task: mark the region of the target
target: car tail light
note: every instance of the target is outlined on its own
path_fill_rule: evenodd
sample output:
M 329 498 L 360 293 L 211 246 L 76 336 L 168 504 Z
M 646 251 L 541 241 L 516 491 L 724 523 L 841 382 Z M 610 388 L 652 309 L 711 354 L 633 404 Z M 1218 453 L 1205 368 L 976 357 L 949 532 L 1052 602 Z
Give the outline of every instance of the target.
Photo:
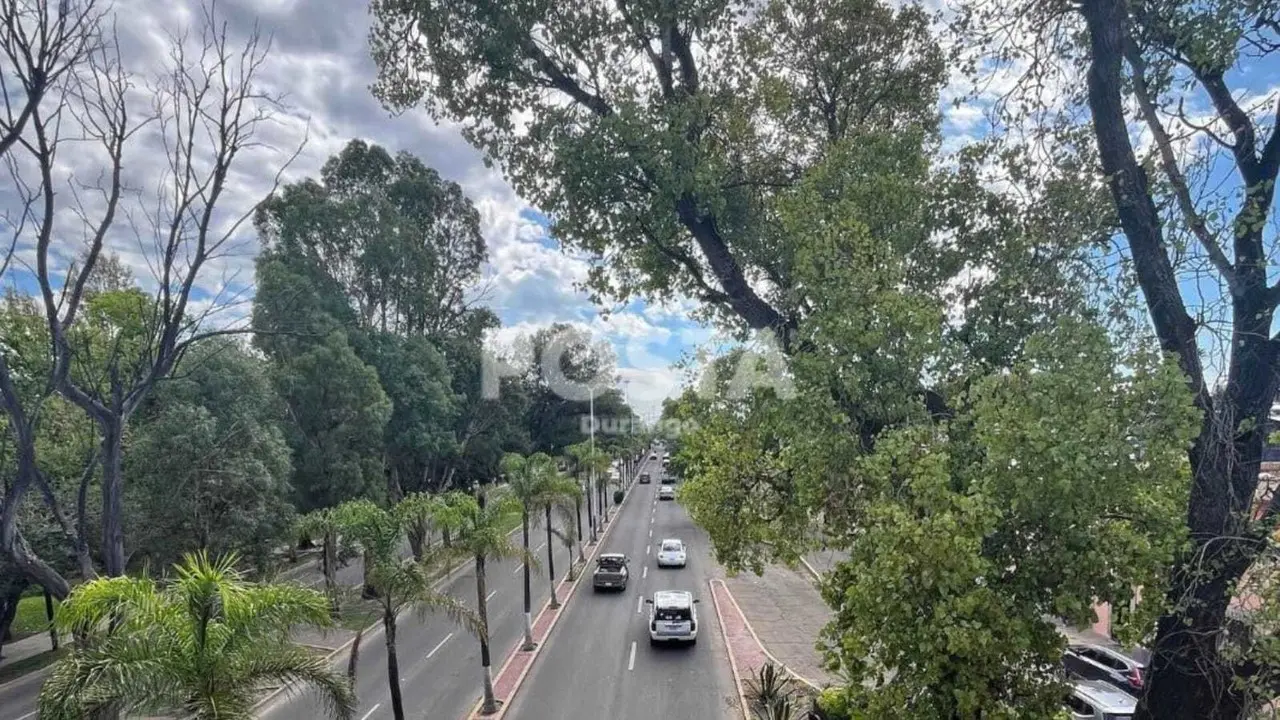
M 696 632 L 696 621 L 691 619 L 690 622 L 690 632 Z
M 1131 667 L 1126 679 L 1131 686 L 1137 689 L 1142 689 L 1144 684 L 1142 672 L 1140 667 L 1135 666 Z

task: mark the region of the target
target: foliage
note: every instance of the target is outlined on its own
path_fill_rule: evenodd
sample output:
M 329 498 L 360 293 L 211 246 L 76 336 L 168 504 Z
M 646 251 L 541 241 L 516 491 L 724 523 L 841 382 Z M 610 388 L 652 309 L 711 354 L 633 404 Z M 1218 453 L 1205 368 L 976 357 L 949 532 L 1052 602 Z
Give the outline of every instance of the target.
M 152 713 L 179 711 L 201 719 L 250 718 L 260 689 L 272 682 L 299 682 L 318 691 L 329 717 L 352 718 L 356 701 L 344 677 L 330 668 L 327 661 L 288 641 L 289 630 L 298 623 L 327 625 L 329 611 L 324 597 L 315 591 L 286 585 L 261 585 L 245 582 L 234 569 L 235 556 L 212 560 L 202 553 L 188 556 L 175 569 L 175 578 L 162 586 L 152 579 L 127 577 L 95 579 L 77 587 L 59 608 L 56 621 L 62 631 L 83 634 L 87 638 L 54 667 L 40 694 L 40 715 L 49 718 L 81 718 L 108 705 L 125 712 Z
M 204 549 L 217 556 L 233 551 L 251 560 L 258 568 L 266 568 L 273 552 L 287 537 L 293 521 L 289 482 L 291 470 L 290 451 L 280 427 L 283 409 L 263 363 L 232 342 L 210 339 L 191 348 L 175 376 L 159 385 L 135 418 L 126 470 L 131 478 L 129 515 L 139 521 L 131 538 L 136 555 L 156 566 L 165 567 L 189 552 Z
M 282 363 L 277 372 L 276 385 L 292 422 L 286 425 L 286 436 L 293 452 L 294 486 L 297 508 L 302 512 L 335 505 L 348 499 L 383 496 L 385 488 L 381 464 L 384 428 L 391 413 L 391 407 L 375 370 L 360 360 L 341 333 L 335 332 L 314 347 Z

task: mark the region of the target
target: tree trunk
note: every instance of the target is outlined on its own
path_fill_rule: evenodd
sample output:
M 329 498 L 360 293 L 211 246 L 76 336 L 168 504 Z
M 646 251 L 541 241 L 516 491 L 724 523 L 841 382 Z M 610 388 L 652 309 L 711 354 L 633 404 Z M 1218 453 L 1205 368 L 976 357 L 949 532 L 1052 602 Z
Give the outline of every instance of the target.
M 0 596 L 0 651 L 4 643 L 10 641 L 12 637 L 11 630 L 12 623 L 16 616 L 17 609 L 23 590 L 22 583 L 13 583 L 4 594 Z M 0 657 L 4 657 L 1 652 Z
M 391 705 L 395 720 L 405 720 L 400 682 L 396 641 L 397 621 L 389 593 L 383 600 L 383 620 L 387 659 L 388 681 Z
M 556 588 L 556 577 L 554 563 L 554 544 L 553 539 L 551 506 L 549 503 L 545 506 L 546 538 L 548 562 L 548 569 L 550 585 L 550 607 L 553 609 L 559 609 L 560 605 L 557 595 Z
M 373 599 L 379 597 L 379 592 L 370 579 L 370 574 L 374 564 L 370 550 L 365 549 L 362 555 L 362 586 L 361 595 L 363 599 Z
M 333 530 L 324 532 L 321 561 L 326 591 L 330 601 L 331 616 L 337 617 L 340 612 L 340 607 L 336 577 L 336 568 L 337 558 L 336 539 Z
M 53 624 L 55 612 L 54 611 L 53 599 L 49 591 L 46 589 L 43 594 L 47 620 L 49 624 L 49 631 L 51 646 L 51 650 L 55 651 L 59 649 L 59 640 L 57 628 Z
M 578 557 L 578 562 L 585 562 L 585 556 L 583 548 L 582 504 L 580 498 L 575 497 L 575 510 L 577 530 L 576 540 Z
M 491 668 L 491 659 L 489 643 L 489 627 L 486 594 L 486 574 L 485 559 L 483 555 L 476 555 L 475 559 L 478 611 L 481 628 L 479 634 L 483 679 L 483 695 L 482 714 L 492 714 L 497 712 L 497 704 L 493 687 Z
M 532 634 L 531 605 L 531 573 L 529 553 L 529 514 L 526 508 L 522 513 L 522 523 L 523 545 L 525 556 L 522 560 L 523 564 L 523 609 L 524 631 L 524 643 L 522 647 L 523 651 L 532 651 L 535 647 Z
M 101 489 L 102 511 L 102 550 L 105 573 L 109 578 L 125 575 L 123 484 L 122 465 L 124 420 L 116 413 L 99 422 L 102 439 L 102 470 Z
M 597 531 L 595 518 L 593 510 L 593 504 L 591 487 L 592 481 L 588 478 L 584 494 L 586 501 L 589 528 L 591 536 L 591 544 L 597 543 Z
M 423 558 L 424 550 L 426 546 L 426 537 L 427 533 L 422 521 L 419 518 L 410 523 L 406 533 L 414 561 L 420 563 Z

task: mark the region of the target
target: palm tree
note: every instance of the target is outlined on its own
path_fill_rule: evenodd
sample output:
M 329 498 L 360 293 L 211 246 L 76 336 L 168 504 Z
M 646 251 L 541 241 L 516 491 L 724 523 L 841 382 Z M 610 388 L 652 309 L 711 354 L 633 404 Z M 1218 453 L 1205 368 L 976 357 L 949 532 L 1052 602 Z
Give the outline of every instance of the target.
M 446 565 L 449 555 L 457 552 L 439 545 L 423 548 L 420 560 L 401 559 L 399 551 L 402 537 L 413 521 L 421 517 L 422 503 L 411 503 L 399 512 L 387 511 L 367 499 L 345 503 L 334 510 L 336 520 L 345 535 L 359 542 L 365 554 L 369 581 L 381 610 L 388 661 L 387 666 L 389 691 L 393 715 L 398 720 L 405 719 L 401 691 L 397 647 L 397 618 L 403 608 L 412 607 L 422 615 L 434 612 L 443 613 L 473 633 L 479 634 L 481 627 L 479 615 L 454 598 L 435 589 L 436 572 Z
M 58 628 L 82 638 L 67 657 L 57 663 L 43 685 L 39 699 L 40 717 L 49 720 L 79 720 L 111 709 L 122 714 L 151 715 L 177 712 L 197 720 L 248 720 L 261 690 L 269 684 L 297 682 L 319 691 L 329 716 L 345 720 L 355 713 L 355 698 L 347 679 L 324 660 L 288 640 L 290 629 L 299 624 L 329 625 L 330 619 L 327 597 L 311 589 L 290 585 L 250 583 L 235 569 L 237 558 L 231 554 L 212 561 L 204 552 L 187 555 L 175 568 L 175 581 L 162 585 L 151 579 L 134 577 L 97 578 L 78 586 L 60 606 L 54 621 Z
M 519 500 L 509 493 L 500 494 L 492 504 L 488 504 L 483 489 L 477 487 L 475 497 L 456 491 L 442 497 L 437 513 L 437 520 L 442 529 L 450 530 L 454 539 L 454 545 L 474 559 L 480 629 L 481 660 L 483 676 L 483 713 L 490 714 L 498 711 L 492 682 L 488 627 L 486 589 L 486 565 L 488 560 L 515 558 L 530 562 L 529 553 L 511 540 L 510 533 L 521 517 L 522 509 Z
M 553 466 L 553 472 L 542 479 L 538 495 L 538 501 L 545 513 L 546 536 L 550 589 L 550 606 L 557 610 L 560 606 L 556 591 L 556 581 L 554 561 L 554 552 L 552 513 L 554 508 L 564 506 L 570 501 L 580 497 L 581 491 L 575 482 L 555 471 Z M 569 568 L 572 572 L 572 561 Z
M 583 442 L 566 447 L 566 453 L 572 464 L 572 475 L 575 481 L 579 486 L 580 491 L 574 501 L 574 510 L 576 521 L 576 527 L 578 562 L 585 562 L 585 555 L 583 547 L 582 502 L 583 472 L 586 461 L 591 453 L 591 447 L 589 443 Z M 590 516 L 590 501 L 588 496 L 588 502 L 589 528 L 593 522 Z
M 344 556 L 344 549 L 339 546 L 339 530 L 330 508 L 322 508 L 303 515 L 298 521 L 296 531 L 300 536 L 315 540 L 318 536 L 321 541 L 321 568 L 324 579 L 325 591 L 330 603 L 330 612 L 336 618 L 340 611 L 339 589 L 336 578 L 337 569 Z
M 553 459 L 544 453 L 536 453 L 527 457 L 511 453 L 502 458 L 501 466 L 510 493 L 521 505 L 521 523 L 524 553 L 526 557 L 523 571 L 524 651 L 532 651 L 535 646 L 532 635 L 531 595 L 530 540 L 529 534 L 531 514 L 541 506 L 543 489 L 548 479 L 557 473 Z

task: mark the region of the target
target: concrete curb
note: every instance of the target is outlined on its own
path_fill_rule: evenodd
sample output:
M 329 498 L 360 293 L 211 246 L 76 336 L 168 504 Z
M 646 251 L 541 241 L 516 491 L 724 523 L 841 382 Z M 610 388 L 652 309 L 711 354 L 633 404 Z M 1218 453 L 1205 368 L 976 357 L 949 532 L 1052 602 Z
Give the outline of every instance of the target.
M 576 591 L 585 576 L 585 571 L 617 524 L 617 518 L 630 499 L 636 484 L 632 482 L 628 487 L 622 502 L 616 505 L 617 510 L 587 554 L 582 570 L 565 593 L 545 635 L 530 654 L 530 658 L 518 677 L 508 697 L 504 699 L 499 698 L 501 704 L 495 713 L 488 715 L 482 713 L 483 697 L 476 703 L 471 712 L 465 716 L 465 720 L 502 720 L 511 704 L 550 638 L 560 618 L 564 614 L 571 599 L 576 596 Z M 508 655 L 495 677 L 500 677 L 522 652 L 518 644 Z M 535 625 L 550 608 L 549 598 L 531 624 Z M 562 580 L 561 587 L 567 582 Z
M 805 558 L 801 557 L 800 562 L 817 583 L 821 583 L 824 579 L 821 573 L 814 568 Z
M 708 581 L 709 588 L 721 633 L 721 638 L 724 643 L 736 689 L 739 701 L 739 707 L 744 720 L 751 720 L 749 708 L 745 695 L 743 678 L 737 664 L 724 622 L 724 616 L 714 586 L 716 582 L 724 583 L 716 577 Z

